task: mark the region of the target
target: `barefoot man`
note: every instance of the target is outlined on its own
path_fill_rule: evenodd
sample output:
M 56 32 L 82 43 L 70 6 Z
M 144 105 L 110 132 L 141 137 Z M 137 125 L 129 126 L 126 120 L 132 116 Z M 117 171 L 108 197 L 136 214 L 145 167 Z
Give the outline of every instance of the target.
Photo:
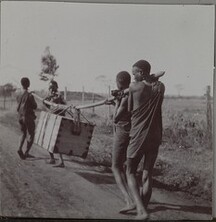
M 25 77 L 21 79 L 21 84 L 23 88 L 23 93 L 17 98 L 18 104 L 17 111 L 19 115 L 19 121 L 20 127 L 22 134 L 20 140 L 19 147 L 17 152 L 21 159 L 29 158 L 33 157 L 33 156 L 29 154 L 29 152 L 32 146 L 35 134 L 35 122 L 36 116 L 34 112 L 34 111 L 37 107 L 37 105 L 34 98 L 32 94 L 28 92 L 28 89 L 30 85 L 30 80 Z M 26 137 L 27 139 L 27 147 L 25 153 L 23 153 L 22 147 L 23 147 Z
M 115 105 L 115 109 L 113 118 L 114 126 L 114 140 L 112 152 L 112 169 L 116 182 L 124 197 L 126 205 L 124 208 L 119 211 L 119 213 L 125 213 L 131 210 L 135 209 L 135 204 L 134 204 L 130 193 L 128 187 L 126 179 L 125 165 L 126 159 L 126 153 L 129 142 L 130 125 L 130 114 L 128 111 L 128 95 L 120 95 L 116 96 Z M 116 78 L 116 82 L 118 90 L 123 91 L 129 87 L 131 81 L 131 77 L 129 73 L 125 71 L 122 71 L 117 74 Z M 105 104 L 109 104 L 108 102 Z
M 137 215 L 136 219 L 144 220 L 148 218 L 147 208 L 152 192 L 152 171 L 158 154 L 158 150 L 162 137 L 162 122 L 161 109 L 165 88 L 163 84 L 157 80 L 154 76 L 150 75 L 151 66 L 146 60 L 140 60 L 133 65 L 132 72 L 134 76 L 135 82 L 131 83 L 129 89 L 128 108 L 131 113 L 131 123 L 130 140 L 127 152 L 127 175 L 128 185 L 130 189 L 137 208 Z M 138 165 L 144 155 L 144 160 L 142 178 L 142 185 L 141 194 L 140 192 L 136 178 L 136 173 Z

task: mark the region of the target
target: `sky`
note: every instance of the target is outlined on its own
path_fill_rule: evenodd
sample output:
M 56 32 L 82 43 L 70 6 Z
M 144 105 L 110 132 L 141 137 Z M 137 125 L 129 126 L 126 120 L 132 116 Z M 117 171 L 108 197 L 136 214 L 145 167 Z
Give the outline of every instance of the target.
M 75 3 L 51 2 L 1 2 L 1 52 L 0 85 L 10 82 L 18 86 L 22 76 L 30 77 L 32 90 L 47 88 L 48 83 L 40 80 L 39 75 L 41 68 L 41 56 L 48 45 L 51 52 L 55 57 L 59 66 L 57 80 L 61 91 L 66 86 L 68 90 L 81 91 L 84 86 L 85 91 L 107 92 L 109 85 L 115 89 L 115 77 L 117 73 L 123 70 L 127 71 L 131 74 L 132 65 L 138 60 L 143 59 L 149 61 L 152 67 L 152 73 L 162 70 L 167 71 L 161 79 L 166 88 L 166 95 L 178 95 L 177 85 L 182 85 L 181 95 L 203 95 L 207 85 L 213 85 L 214 34 L 214 6 L 152 5 L 115 4 Z M 104 75 L 103 80 L 97 78 Z

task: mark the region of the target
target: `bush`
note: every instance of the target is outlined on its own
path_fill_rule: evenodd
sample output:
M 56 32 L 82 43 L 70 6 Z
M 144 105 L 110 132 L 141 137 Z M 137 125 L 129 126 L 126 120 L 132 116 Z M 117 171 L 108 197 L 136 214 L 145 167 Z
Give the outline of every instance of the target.
M 187 115 L 179 113 L 175 114 L 173 114 L 168 117 L 170 121 L 170 125 L 163 129 L 163 137 L 166 142 L 170 144 L 174 144 L 180 148 L 202 147 L 204 147 L 209 143 L 208 139 L 206 122 L 197 118 L 196 117 L 196 116 L 187 117 Z

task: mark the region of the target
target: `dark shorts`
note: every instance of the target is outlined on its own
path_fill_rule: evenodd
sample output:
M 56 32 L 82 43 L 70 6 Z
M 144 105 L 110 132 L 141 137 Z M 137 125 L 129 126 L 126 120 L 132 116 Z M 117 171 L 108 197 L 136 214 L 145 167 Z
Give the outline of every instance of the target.
M 33 118 L 26 118 L 25 120 L 21 119 L 19 120 L 20 128 L 24 136 L 25 134 L 25 137 L 28 133 L 28 141 L 32 142 L 31 141 L 33 140 L 35 132 L 35 122 Z
M 127 168 L 128 172 L 132 173 L 136 173 L 137 172 L 138 164 L 139 166 L 139 171 L 147 170 L 148 171 L 152 171 L 157 157 L 160 144 L 156 143 L 155 144 L 153 140 L 151 143 L 145 145 L 146 147 L 147 148 L 140 151 L 142 152 L 140 152 L 133 158 L 128 157 L 127 160 Z
M 119 121 L 118 123 L 114 125 L 114 140 L 112 154 L 112 164 L 116 166 L 121 167 L 123 166 L 125 161 L 126 161 L 126 157 L 127 149 L 129 142 L 130 123 L 128 122 Z

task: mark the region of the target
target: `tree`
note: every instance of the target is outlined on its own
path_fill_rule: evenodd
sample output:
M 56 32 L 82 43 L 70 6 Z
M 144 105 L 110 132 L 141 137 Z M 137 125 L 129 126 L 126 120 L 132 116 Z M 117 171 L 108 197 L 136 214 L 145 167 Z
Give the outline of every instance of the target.
M 0 86 L 0 96 L 3 96 L 4 100 L 4 108 L 5 110 L 6 98 L 7 97 L 11 97 L 13 92 L 17 91 L 16 90 L 16 86 L 15 88 L 11 83 L 7 83 L 7 84 Z
M 16 86 L 15 88 L 11 83 L 7 83 L 7 84 L 0 86 L 0 96 L 7 97 L 11 97 L 13 92 L 17 91 L 16 90 Z
M 59 65 L 57 65 L 56 59 L 50 52 L 50 48 L 48 45 L 45 49 L 44 54 L 41 58 L 41 63 L 42 69 L 40 74 L 39 75 L 41 80 L 45 81 L 52 80 L 57 74 L 56 72 L 59 67 Z

